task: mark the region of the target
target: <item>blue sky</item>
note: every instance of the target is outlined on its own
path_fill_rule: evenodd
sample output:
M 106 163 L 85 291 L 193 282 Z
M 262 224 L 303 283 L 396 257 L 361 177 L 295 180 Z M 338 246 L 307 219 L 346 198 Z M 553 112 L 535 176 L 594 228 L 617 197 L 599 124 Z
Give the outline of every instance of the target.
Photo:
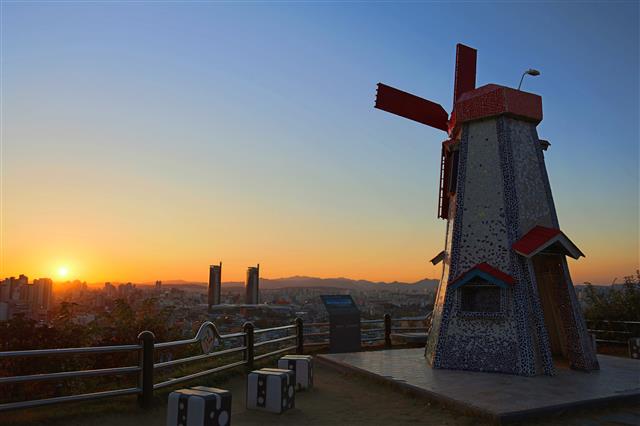
M 156 279 L 149 271 L 195 280 L 206 262 L 221 259 L 240 266 L 262 259 L 268 276 L 302 274 L 377 279 L 411 280 L 439 274 L 423 261 L 439 251 L 444 241 L 444 222 L 436 219 L 440 145 L 445 133 L 373 109 L 376 82 L 381 81 L 451 107 L 456 42 L 478 48 L 477 85 L 492 83 L 516 86 L 524 68 L 540 68 L 542 76 L 525 80 L 523 88 L 543 96 L 544 121 L 538 126 L 539 136 L 552 142 L 546 158 L 562 229 L 587 253 L 588 258 L 572 266 L 576 280 L 608 282 L 638 268 L 638 149 L 639 41 L 638 2 L 568 3 L 298 3 L 2 2 L 3 208 L 3 271 L 6 276 L 28 269 L 45 275 L 55 262 L 70 262 L 91 279 Z M 41 250 L 33 249 L 33 239 L 43 241 Z

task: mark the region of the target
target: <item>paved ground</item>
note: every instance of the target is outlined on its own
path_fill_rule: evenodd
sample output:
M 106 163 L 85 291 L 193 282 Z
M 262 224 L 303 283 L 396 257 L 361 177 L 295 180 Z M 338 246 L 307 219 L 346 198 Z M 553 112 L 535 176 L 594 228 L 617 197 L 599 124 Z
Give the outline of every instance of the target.
M 608 403 L 633 398 L 640 402 L 640 361 L 610 356 L 599 356 L 601 371 L 588 373 L 574 371 L 567 368 L 558 368 L 557 376 L 522 377 L 509 375 L 430 369 L 424 360 L 422 348 L 394 350 L 318 355 L 323 359 L 348 370 L 361 372 L 398 387 L 422 394 L 467 411 L 509 419 L 518 418 L 546 412 L 571 409 L 604 402 Z
M 233 376 L 223 381 L 215 380 L 198 383 L 230 389 L 233 393 L 232 425 L 236 426 L 253 425 L 313 426 L 336 425 L 399 425 L 484 425 L 486 421 L 454 412 L 420 398 L 415 398 L 396 389 L 357 375 L 345 374 L 321 365 L 316 367 L 315 381 L 316 387 L 313 391 L 297 393 L 295 409 L 281 415 L 245 410 L 244 406 L 245 394 L 245 381 L 242 375 Z M 133 398 L 125 398 L 92 403 L 64 405 L 55 407 L 44 407 L 27 412 L 7 413 L 0 414 L 0 425 L 23 426 L 161 426 L 165 425 L 165 408 L 166 394 L 158 397 L 156 407 L 148 412 L 138 409 Z M 525 423 L 527 425 L 584 426 L 640 425 L 640 407 L 614 407 L 606 410 L 578 412 L 571 415 L 561 415 L 538 422 Z

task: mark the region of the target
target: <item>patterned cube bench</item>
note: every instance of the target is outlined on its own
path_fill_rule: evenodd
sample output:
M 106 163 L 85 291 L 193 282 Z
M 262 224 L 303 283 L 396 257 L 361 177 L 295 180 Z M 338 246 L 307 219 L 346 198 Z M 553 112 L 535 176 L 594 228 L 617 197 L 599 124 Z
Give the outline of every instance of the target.
M 200 386 L 192 389 L 185 389 L 174 391 L 169 395 L 167 413 L 167 426 L 229 426 L 231 413 L 231 393 L 225 390 Z
M 628 340 L 629 352 L 629 357 L 633 359 L 640 359 L 640 338 L 632 338 Z
M 295 375 L 293 371 L 280 369 L 263 369 L 250 372 L 247 379 L 247 408 L 262 410 L 275 413 L 280 413 L 295 407 Z
M 310 389 L 313 387 L 313 358 L 309 355 L 286 355 L 278 360 L 278 368 L 291 370 L 295 371 L 297 390 Z

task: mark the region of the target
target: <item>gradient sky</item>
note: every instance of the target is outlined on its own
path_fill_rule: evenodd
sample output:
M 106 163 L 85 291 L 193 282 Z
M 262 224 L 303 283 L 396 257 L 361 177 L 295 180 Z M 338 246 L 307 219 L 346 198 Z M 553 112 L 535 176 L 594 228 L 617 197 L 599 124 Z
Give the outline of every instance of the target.
M 260 262 L 263 277 L 297 275 L 412 281 L 440 274 L 427 260 L 443 248 L 445 222 L 436 218 L 440 144 L 446 133 L 373 109 L 376 82 L 381 81 L 451 107 L 455 45 L 459 41 L 479 49 L 477 85 L 492 83 L 516 86 L 523 69 L 538 67 L 543 75 L 525 80 L 523 88 L 543 96 L 544 120 L 538 127 L 540 137 L 553 143 L 545 155 L 561 226 L 588 257 L 569 262 L 575 282 L 609 283 L 638 269 L 639 5 L 635 3 L 389 3 L 377 4 L 355 3 L 91 3 L 2 3 L 2 246 L 0 275 L 55 276 L 61 264 L 69 267 L 71 277 L 90 281 L 176 279 L 207 280 L 208 264 L 223 261 L 223 280 L 242 280 L 247 266 Z

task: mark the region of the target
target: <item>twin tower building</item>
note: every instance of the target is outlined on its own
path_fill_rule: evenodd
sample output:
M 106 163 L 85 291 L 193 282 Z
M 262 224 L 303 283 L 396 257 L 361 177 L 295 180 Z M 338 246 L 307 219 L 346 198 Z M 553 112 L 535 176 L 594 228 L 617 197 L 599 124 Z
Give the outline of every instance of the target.
M 221 304 L 221 281 L 222 261 L 217 265 L 210 265 L 209 274 L 208 300 L 209 310 L 213 305 L 217 305 Z M 254 267 L 248 267 L 245 286 L 245 304 L 259 304 L 259 264 Z

